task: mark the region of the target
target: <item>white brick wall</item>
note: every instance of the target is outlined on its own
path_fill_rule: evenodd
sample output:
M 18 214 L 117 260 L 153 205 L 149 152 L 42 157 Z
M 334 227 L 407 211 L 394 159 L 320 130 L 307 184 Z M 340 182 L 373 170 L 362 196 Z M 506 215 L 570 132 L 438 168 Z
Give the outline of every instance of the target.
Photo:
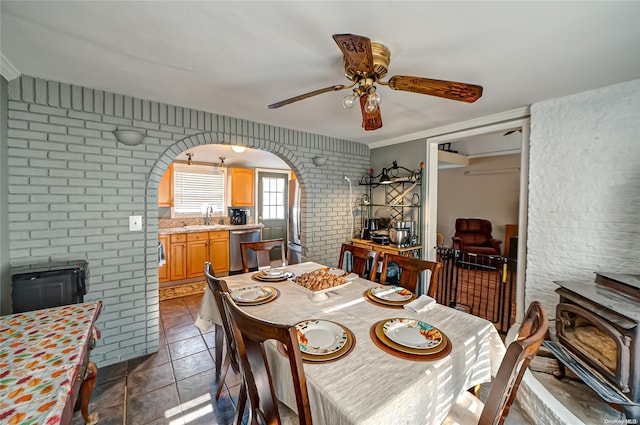
M 366 145 L 247 121 L 101 91 L 23 76 L 9 83 L 8 132 L 9 192 L 8 197 L 9 245 L 11 266 L 59 260 L 88 259 L 90 271 L 88 300 L 103 300 L 104 308 L 98 323 L 103 337 L 91 356 L 102 366 L 156 351 L 158 346 L 157 241 L 158 220 L 157 187 L 163 172 L 176 155 L 193 146 L 210 143 L 241 144 L 275 153 L 295 170 L 303 188 L 302 216 L 304 254 L 308 259 L 331 265 L 336 264 L 340 245 L 347 238 L 350 227 L 347 183 L 342 179 L 345 174 L 355 183 L 369 168 L 369 150 Z M 112 130 L 129 127 L 144 130 L 147 136 L 141 146 L 127 146 L 116 142 Z M 144 232 L 128 232 L 129 215 L 143 215 Z M 311 159 L 320 155 L 328 158 L 326 166 L 317 169 Z
M 564 280 L 592 282 L 596 271 L 640 274 L 640 79 L 574 95 L 532 104 L 531 110 L 528 239 L 527 244 L 526 303 L 540 299 L 553 317 L 558 299 L 553 281 Z

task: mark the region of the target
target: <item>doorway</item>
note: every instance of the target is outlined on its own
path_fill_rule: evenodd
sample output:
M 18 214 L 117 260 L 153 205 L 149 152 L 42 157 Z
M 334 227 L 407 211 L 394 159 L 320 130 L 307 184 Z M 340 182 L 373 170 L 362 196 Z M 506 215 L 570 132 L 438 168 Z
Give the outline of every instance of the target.
M 426 160 L 428 177 L 427 178 L 426 196 L 427 202 L 424 219 L 427 224 L 422 237 L 426 242 L 426 259 L 435 260 L 436 256 L 437 223 L 438 209 L 437 203 L 438 195 L 438 144 L 454 142 L 465 138 L 494 133 L 510 131 L 516 129 L 521 130 L 520 165 L 520 181 L 518 211 L 518 239 L 517 262 L 516 303 L 516 323 L 520 322 L 524 315 L 524 286 L 526 251 L 526 232 L 528 203 L 528 156 L 529 120 L 528 116 L 503 122 L 474 127 L 448 133 L 444 135 L 427 138 Z
M 288 182 L 289 174 L 270 170 L 257 170 L 257 208 L 256 215 L 259 223 L 263 224 L 262 235 L 263 240 L 279 239 L 280 238 L 284 239 L 284 245 L 287 246 L 288 210 L 289 201 L 288 198 Z M 271 259 L 274 260 L 281 258 L 286 253 L 281 253 L 279 247 L 271 250 Z

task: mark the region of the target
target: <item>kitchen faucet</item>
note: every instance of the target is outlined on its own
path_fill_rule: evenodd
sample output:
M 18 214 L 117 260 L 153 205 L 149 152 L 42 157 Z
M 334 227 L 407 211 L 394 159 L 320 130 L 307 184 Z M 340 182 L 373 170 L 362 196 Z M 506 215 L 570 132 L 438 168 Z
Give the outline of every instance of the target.
M 204 224 L 206 225 L 210 225 L 211 221 L 211 217 L 210 212 L 212 215 L 213 211 L 213 207 L 211 205 L 207 207 L 205 215 Z

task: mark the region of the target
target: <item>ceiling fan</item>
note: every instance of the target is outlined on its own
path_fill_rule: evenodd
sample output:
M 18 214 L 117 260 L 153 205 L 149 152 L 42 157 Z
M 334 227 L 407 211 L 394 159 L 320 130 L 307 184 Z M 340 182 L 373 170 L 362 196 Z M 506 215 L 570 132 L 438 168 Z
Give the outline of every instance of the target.
M 344 57 L 345 76 L 350 80 L 350 84 L 330 86 L 300 95 L 269 105 L 268 109 L 275 109 L 323 93 L 353 88 L 353 94 L 344 98 L 343 103 L 344 108 L 350 108 L 359 101 L 363 119 L 362 126 L 365 130 L 375 130 L 382 127 L 382 122 L 379 104 L 380 99 L 377 93 L 375 84 L 385 85 L 394 90 L 398 90 L 441 97 L 454 100 L 472 103 L 481 97 L 483 88 L 478 85 L 409 76 L 395 75 L 386 82 L 380 80 L 387 75 L 390 58 L 390 50 L 382 44 L 372 43 L 368 37 L 351 34 L 336 34 L 332 37 L 342 52 Z

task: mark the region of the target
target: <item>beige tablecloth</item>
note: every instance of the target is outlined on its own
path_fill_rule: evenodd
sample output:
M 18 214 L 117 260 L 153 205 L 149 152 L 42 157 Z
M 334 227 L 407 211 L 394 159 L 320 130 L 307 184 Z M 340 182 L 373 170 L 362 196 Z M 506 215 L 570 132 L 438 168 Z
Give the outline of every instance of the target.
M 354 350 L 345 357 L 330 363 L 304 365 L 307 381 L 314 424 L 344 425 L 411 425 L 440 424 L 461 392 L 477 384 L 490 381 L 491 375 L 495 375 L 505 351 L 505 347 L 493 325 L 486 320 L 437 304 L 420 313 L 376 306 L 365 300 L 362 294 L 375 283 L 362 279 L 356 279 L 349 285 L 329 294 L 328 300 L 313 303 L 302 290 L 288 281 L 268 284 L 279 289 L 281 294 L 277 300 L 260 306 L 244 307 L 253 315 L 275 322 L 292 324 L 309 319 L 322 319 L 331 320 L 349 328 L 357 338 Z M 369 332 L 372 325 L 380 320 L 396 317 L 414 318 L 434 325 L 448 336 L 452 345 L 452 352 L 443 359 L 430 362 L 419 362 L 397 358 L 381 350 L 370 339 Z M 270 362 L 279 399 L 294 410 L 296 406 L 288 363 L 274 348 L 268 351 Z M 203 323 L 219 322 L 219 314 L 213 304 L 212 296 L 204 294 L 199 320 Z M 224 278 L 231 290 L 261 283 L 251 280 L 251 273 Z M 285 267 L 297 274 L 314 270 L 322 266 L 316 263 L 304 263 Z

